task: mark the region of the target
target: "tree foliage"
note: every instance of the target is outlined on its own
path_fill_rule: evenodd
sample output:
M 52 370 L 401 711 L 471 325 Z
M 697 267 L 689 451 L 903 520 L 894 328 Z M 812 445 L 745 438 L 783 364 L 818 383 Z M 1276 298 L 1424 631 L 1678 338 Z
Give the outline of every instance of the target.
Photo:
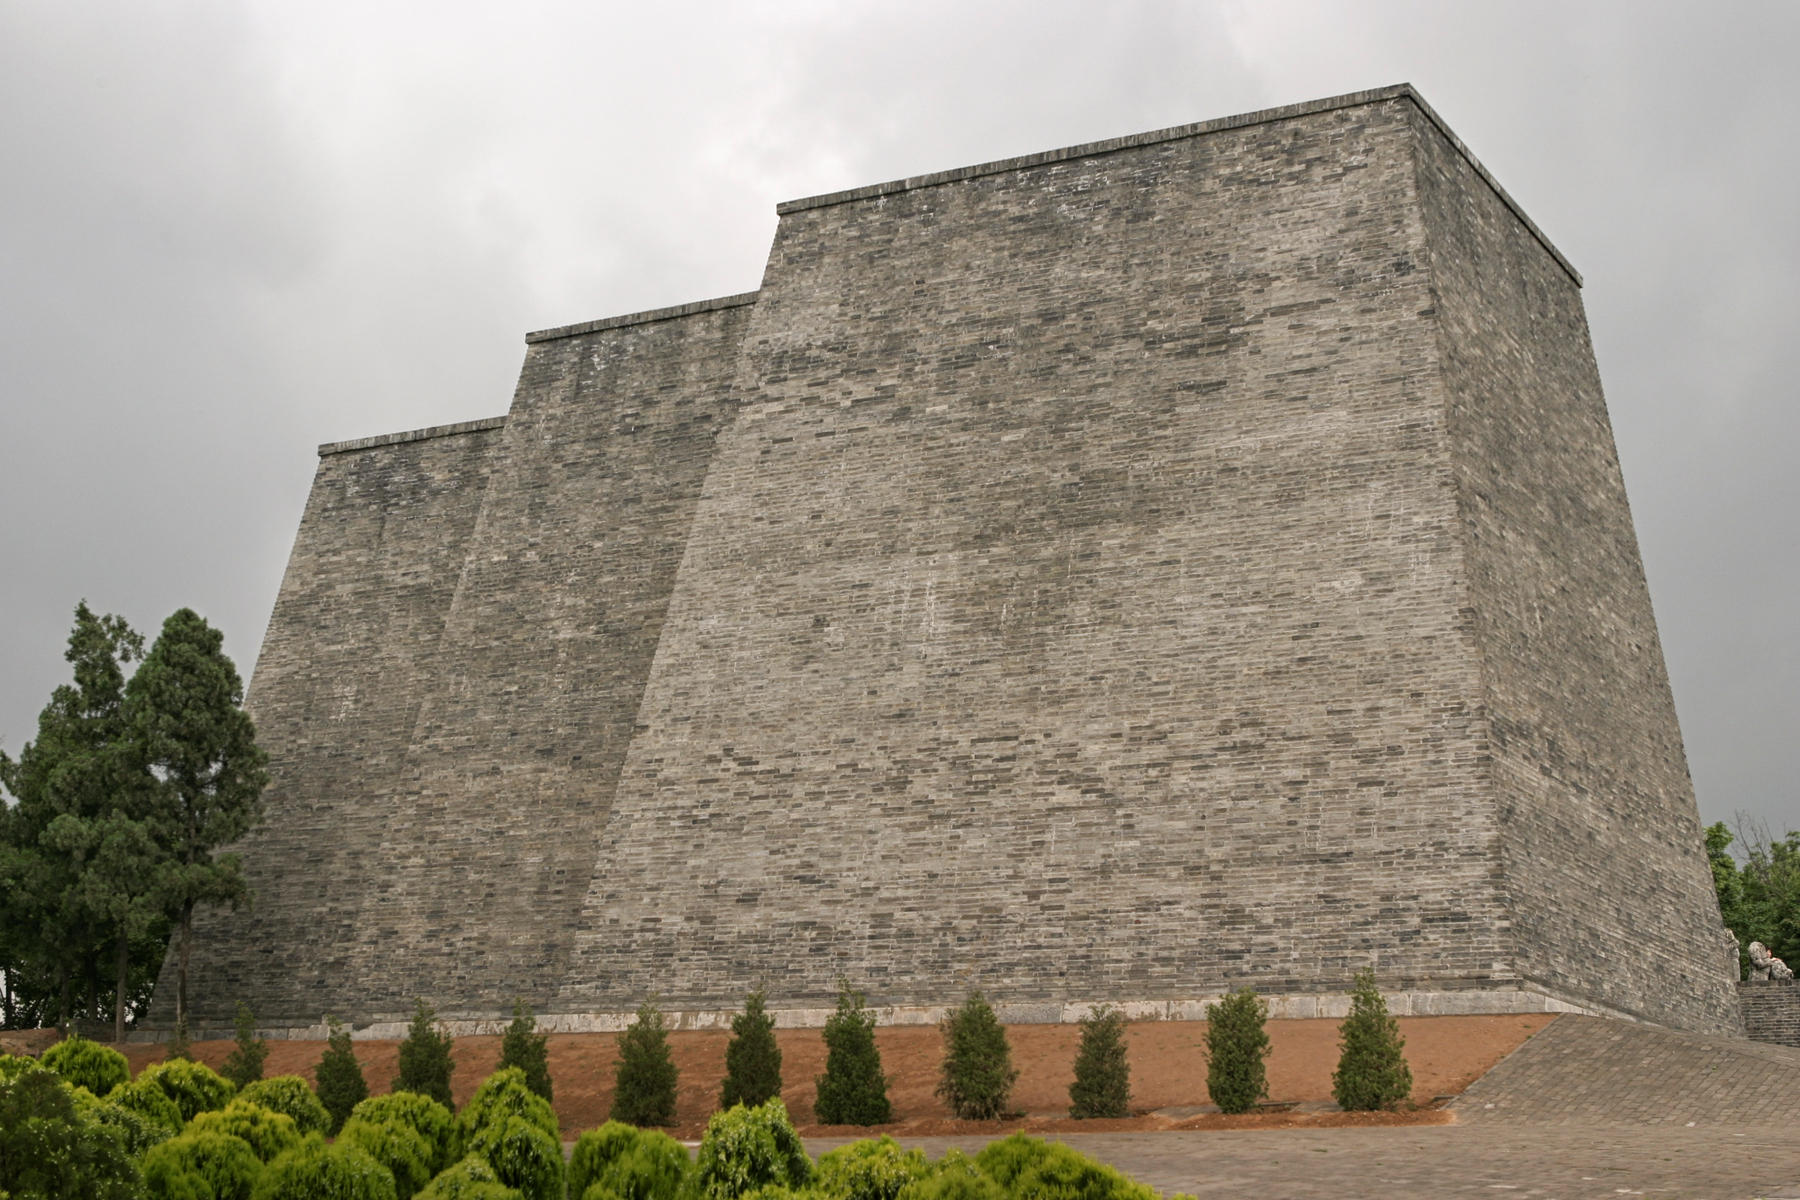
M 1126 1019 L 1122 1012 L 1108 1005 L 1093 1007 L 1080 1022 L 1081 1036 L 1074 1068 L 1074 1079 L 1070 1087 L 1070 1115 L 1076 1119 L 1129 1117 L 1130 1071 L 1125 1042 Z
M 1338 1105 L 1346 1111 L 1392 1109 L 1409 1099 L 1413 1079 L 1403 1053 L 1404 1041 L 1370 970 L 1357 973 L 1352 992 L 1352 1008 L 1340 1028 L 1340 1060 L 1333 1076 L 1333 1092 Z
M 1800 961 L 1800 832 L 1791 831 L 1776 841 L 1764 827 L 1746 821 L 1735 834 L 1722 821 L 1706 828 L 1706 846 L 1723 922 L 1739 941 L 1739 978 L 1747 975 L 1749 943 L 1759 941 L 1791 966 Z M 1744 861 L 1740 865 L 1730 849 L 1734 844 L 1742 846 Z
M 990 1004 L 979 991 L 972 992 L 961 1006 L 946 1017 L 940 1026 L 944 1044 L 944 1057 L 937 1092 L 960 1118 L 985 1120 L 999 1118 L 1005 1114 L 1010 1093 L 1019 1073 L 1011 1065 L 1010 1048 L 1004 1029 Z
M 435 1010 L 420 997 L 407 1034 L 398 1048 L 398 1073 L 393 1090 L 419 1093 L 429 1097 L 448 1108 L 455 1108 L 450 1082 L 454 1071 L 453 1040 L 437 1020 Z
M 553 1086 L 548 1063 L 548 1035 L 537 1031 L 535 1016 L 522 1000 L 515 998 L 512 1019 L 503 1036 L 499 1068 L 517 1067 L 523 1074 L 526 1086 L 546 1101 L 553 1101 Z
M 678 1072 L 670 1051 L 664 1017 L 653 1001 L 645 1001 L 638 1011 L 633 1022 L 619 1037 L 619 1054 L 610 1119 L 638 1126 L 668 1126 L 674 1121 Z
M 781 1094 L 781 1055 L 774 1033 L 774 1020 L 766 1012 L 764 994 L 758 990 L 747 995 L 744 1012 L 732 1019 L 733 1036 L 726 1050 L 726 1075 L 721 1089 L 720 1108 L 728 1109 L 738 1104 L 755 1107 Z
M 220 1073 L 240 1089 L 261 1079 L 269 1048 L 267 1041 L 256 1036 L 253 1015 L 248 1005 L 241 1001 L 236 1005 L 235 1024 L 235 1047 L 221 1065 Z
M 846 980 L 840 979 L 836 1012 L 826 1020 L 822 1036 L 828 1050 L 825 1073 L 816 1079 L 815 1116 L 823 1124 L 875 1125 L 888 1121 L 892 1115 L 879 1053 L 874 1037 L 875 1017 L 865 1006 L 864 994 L 851 988 Z
M 349 1031 L 327 1017 L 329 1030 L 326 1048 L 316 1069 L 317 1097 L 329 1117 L 328 1133 L 335 1135 L 358 1104 L 368 1097 L 368 1089 L 359 1063 L 354 1053 Z
M 1270 1040 L 1266 1030 L 1267 1004 L 1251 988 L 1231 992 L 1205 1009 L 1208 1025 L 1206 1040 L 1208 1063 L 1207 1087 L 1210 1097 L 1223 1113 L 1233 1114 L 1248 1112 L 1267 1095 L 1265 1060 L 1270 1051 Z

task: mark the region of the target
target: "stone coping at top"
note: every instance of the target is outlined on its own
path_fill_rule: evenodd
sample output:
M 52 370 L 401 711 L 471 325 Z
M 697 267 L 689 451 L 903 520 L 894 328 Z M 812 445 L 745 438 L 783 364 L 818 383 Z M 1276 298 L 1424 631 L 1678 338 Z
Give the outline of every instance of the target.
M 321 444 L 317 450 L 319 457 L 397 444 L 500 428 L 506 423 L 506 416 L 498 416 L 401 432 L 379 435 L 358 439 Z
M 787 201 L 777 205 L 778 215 L 864 200 L 995 174 L 1004 173 L 1286 119 L 1402 98 L 1412 101 L 1579 287 L 1583 283 L 1579 273 L 1409 82 L 1383 87 L 1035 153 Z
M 1390 1014 L 1397 1016 L 1450 1016 L 1540 1013 L 1622 1016 L 1593 1006 L 1574 1003 L 1539 991 L 1516 989 L 1383 992 Z M 1270 1019 L 1342 1019 L 1350 1009 L 1350 995 L 1340 994 L 1267 994 Z M 993 1004 L 999 1019 L 1007 1025 L 1072 1024 L 1087 1016 L 1094 1004 L 1051 1002 L 1004 1002 Z M 536 1014 L 538 1031 L 560 1034 L 621 1032 L 635 1019 L 633 1011 Z M 1224 998 L 1218 994 L 1180 1000 L 1132 1001 L 1114 1004 L 1132 1021 L 1204 1021 L 1208 1005 Z M 869 1006 L 879 1026 L 937 1025 L 956 1005 L 920 1005 L 916 1006 Z M 503 1034 L 512 1019 L 510 1015 L 468 1015 L 440 1012 L 441 1025 L 454 1037 Z M 663 1013 L 669 1028 L 679 1030 L 727 1030 L 740 1010 L 670 1010 Z M 350 1027 L 355 1040 L 398 1040 L 406 1036 L 413 1014 L 392 1014 Z M 769 1009 L 777 1028 L 822 1028 L 836 1006 Z M 330 1030 L 323 1024 L 259 1026 L 258 1037 L 322 1041 Z M 194 1041 L 235 1037 L 234 1029 L 196 1029 L 189 1034 Z M 151 1030 L 129 1034 L 127 1041 L 165 1041 L 166 1031 Z
M 604 330 L 679 318 L 703 312 L 754 304 L 759 293 L 753 291 L 656 309 L 604 318 L 558 327 L 529 332 L 524 337 L 528 344 L 576 336 Z

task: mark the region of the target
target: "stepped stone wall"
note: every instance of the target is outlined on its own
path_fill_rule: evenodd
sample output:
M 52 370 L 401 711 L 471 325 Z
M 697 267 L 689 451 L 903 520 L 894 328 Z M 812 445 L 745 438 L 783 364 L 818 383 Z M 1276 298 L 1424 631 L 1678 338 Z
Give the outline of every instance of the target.
M 276 757 L 268 826 L 243 847 L 259 905 L 203 925 L 191 987 L 206 1021 L 246 998 L 271 1025 L 389 1020 L 422 994 L 455 1016 L 493 1017 L 518 994 L 564 1027 L 609 1020 L 650 994 L 688 1014 L 726 1009 L 757 985 L 788 1012 L 816 1012 L 846 975 L 880 1004 L 924 1013 L 978 986 L 1017 1014 L 1106 999 L 1174 1010 L 1247 983 L 1299 1010 L 1367 966 L 1427 1011 L 1596 1010 L 1721 1033 L 1740 1027 L 1671 701 L 1572 270 L 1409 88 L 1398 87 L 786 204 L 758 293 L 532 335 L 511 413 L 462 432 L 327 448 L 249 700 Z M 397 464 L 431 463 L 431 508 Z M 347 547 L 394 524 L 386 558 Z

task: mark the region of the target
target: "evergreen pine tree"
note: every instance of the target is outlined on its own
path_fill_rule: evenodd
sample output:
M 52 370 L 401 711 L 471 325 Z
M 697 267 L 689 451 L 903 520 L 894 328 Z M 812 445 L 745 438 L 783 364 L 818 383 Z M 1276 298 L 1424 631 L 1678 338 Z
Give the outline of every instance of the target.
M 1070 1115 L 1076 1119 L 1129 1117 L 1130 1073 L 1124 1037 L 1126 1022 L 1123 1012 L 1106 1005 L 1091 1008 L 1089 1015 L 1080 1021 L 1081 1037 L 1070 1092 Z
M 1339 1106 L 1346 1111 L 1392 1109 L 1409 1098 L 1413 1081 L 1403 1053 L 1404 1042 L 1369 969 L 1356 974 L 1352 995 L 1352 1008 L 1340 1028 L 1341 1059 L 1333 1076 L 1333 1092 Z
M 732 1019 L 733 1037 L 726 1051 L 726 1075 L 721 1092 L 720 1107 L 727 1110 L 739 1103 L 753 1108 L 781 1094 L 781 1054 L 774 1035 L 774 1020 L 765 1012 L 765 996 L 760 990 L 747 995 L 744 1012 Z
M 959 1118 L 989 1120 L 1004 1116 L 1010 1091 L 1019 1074 L 1011 1065 L 1009 1043 L 995 1012 L 979 991 L 972 992 L 963 1005 L 945 1018 L 941 1026 L 945 1049 L 940 1082 L 936 1090 Z
M 512 1021 L 504 1033 L 500 1060 L 497 1069 L 516 1067 L 524 1073 L 526 1086 L 533 1092 L 547 1101 L 553 1100 L 553 1087 L 548 1065 L 547 1034 L 537 1032 L 534 1015 L 521 999 L 515 998 Z
M 185 1017 L 178 1017 L 165 1054 L 165 1061 L 182 1060 L 192 1060 L 191 1042 Z
M 1207 1088 L 1212 1100 L 1225 1114 L 1246 1113 L 1267 1096 L 1265 1060 L 1270 1051 L 1270 1040 L 1265 1027 L 1267 1004 L 1250 988 L 1230 992 L 1218 1002 L 1206 1006 L 1208 1029 L 1206 1039 L 1208 1062 Z
M 368 1090 L 359 1062 L 355 1056 L 349 1031 L 327 1016 L 329 1031 L 326 1049 L 315 1071 L 317 1096 L 330 1117 L 330 1133 L 335 1136 L 357 1104 L 368 1097 Z
M 239 1001 L 236 1007 L 235 1026 L 235 1049 L 226 1057 L 219 1072 L 240 1090 L 262 1078 L 264 1063 L 269 1052 L 267 1041 L 255 1036 L 253 1013 L 246 1003 Z
M 814 1106 L 817 1120 L 825 1124 L 875 1125 L 891 1119 L 891 1108 L 886 1092 L 886 1083 L 874 1037 L 875 1017 L 865 1008 L 863 994 L 850 988 L 846 979 L 840 979 L 837 1010 L 826 1022 L 822 1036 L 828 1049 L 825 1074 L 817 1078 Z
M 633 1022 L 619 1037 L 619 1054 L 610 1119 L 638 1126 L 665 1126 L 673 1124 L 676 1104 L 678 1073 L 669 1048 L 664 1016 L 654 1002 L 647 1000 L 639 1009 Z
M 453 1040 L 439 1025 L 434 1009 L 421 998 L 416 1001 L 415 1015 L 398 1050 L 398 1073 L 393 1090 L 422 1094 L 455 1111 L 450 1082 L 455 1067 L 452 1056 Z

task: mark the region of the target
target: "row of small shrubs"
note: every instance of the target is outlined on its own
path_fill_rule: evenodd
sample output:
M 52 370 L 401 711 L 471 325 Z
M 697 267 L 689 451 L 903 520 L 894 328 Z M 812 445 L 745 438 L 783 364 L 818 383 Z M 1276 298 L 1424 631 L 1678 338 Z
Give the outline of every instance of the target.
M 1333 1076 L 1334 1097 L 1344 1110 L 1390 1109 L 1408 1101 L 1412 1082 L 1396 1020 L 1389 1014 L 1371 971 L 1355 976 L 1350 1013 L 1340 1027 L 1340 1060 Z M 841 983 L 837 1009 L 825 1025 L 826 1071 L 816 1079 L 815 1116 L 821 1124 L 876 1125 L 892 1119 L 874 1033 L 875 1021 L 861 994 Z M 946 1051 L 936 1092 L 960 1119 L 995 1119 L 1008 1115 L 1008 1100 L 1016 1077 L 1004 1028 L 981 993 L 975 992 L 941 1024 Z M 1224 1113 L 1246 1113 L 1267 1097 L 1267 1003 L 1247 988 L 1207 1006 L 1208 1093 Z M 678 1073 L 668 1046 L 663 1014 L 647 1002 L 622 1036 L 612 1119 L 641 1127 L 673 1123 Z M 1123 1012 L 1101 1004 L 1080 1021 L 1081 1035 L 1070 1092 L 1070 1115 L 1076 1118 L 1129 1117 L 1130 1081 Z M 780 1055 L 762 993 L 751 993 L 744 1012 L 734 1019 L 719 1107 L 753 1106 L 780 1095 Z
M 610 1200 L 986 1200 L 1062 1197 L 1084 1200 L 1158 1200 L 1154 1191 L 1066 1147 L 1019 1135 L 996 1142 L 971 1159 L 952 1151 L 936 1164 L 884 1137 L 838 1148 L 812 1163 L 779 1098 L 714 1114 L 694 1158 L 668 1134 L 613 1121 L 581 1135 L 565 1165 L 556 1116 L 516 1067 L 495 1072 L 458 1113 L 420 1093 L 397 1092 L 359 1102 L 333 1143 L 324 1141 L 325 1107 L 301 1078 L 290 1076 L 258 1081 L 241 1090 L 199 1063 L 164 1063 L 139 1075 L 167 1102 L 172 1128 L 138 1118 L 114 1099 L 138 1081 L 116 1084 L 104 1099 L 30 1060 L 0 1058 L 0 1194 L 16 1200 Z M 133 1128 L 146 1137 L 140 1147 L 126 1133 Z M 207 1105 L 183 1119 L 184 1106 Z

